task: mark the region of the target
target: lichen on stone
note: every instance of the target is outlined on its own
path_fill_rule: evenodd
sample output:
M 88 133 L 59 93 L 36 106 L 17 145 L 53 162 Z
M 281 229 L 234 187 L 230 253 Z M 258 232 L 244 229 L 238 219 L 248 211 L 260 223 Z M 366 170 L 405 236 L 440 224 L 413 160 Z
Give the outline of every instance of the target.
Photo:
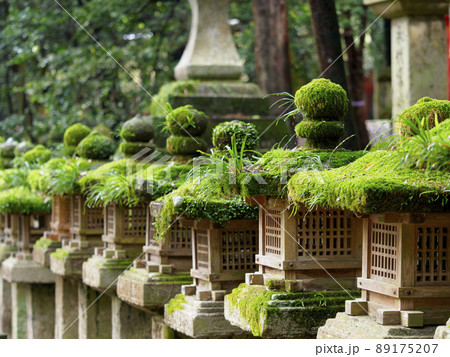
M 123 123 L 120 133 L 122 139 L 128 142 L 135 142 L 148 143 L 152 139 L 154 134 L 154 130 L 152 121 L 150 117 L 137 116 Z

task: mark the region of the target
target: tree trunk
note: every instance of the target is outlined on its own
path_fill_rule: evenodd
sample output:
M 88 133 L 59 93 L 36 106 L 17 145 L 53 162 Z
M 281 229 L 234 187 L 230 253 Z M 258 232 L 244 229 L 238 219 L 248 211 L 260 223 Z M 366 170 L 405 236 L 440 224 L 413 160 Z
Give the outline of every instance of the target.
M 322 71 L 321 77 L 327 78 L 343 87 L 347 91 L 347 81 L 342 53 L 341 39 L 339 29 L 338 19 L 334 0 L 309 0 L 313 27 L 318 53 L 321 71 Z M 356 136 L 349 140 L 343 145 L 348 149 L 357 149 L 361 147 L 356 122 L 352 110 L 350 109 L 344 119 L 345 125 L 345 139 L 354 134 Z
M 354 39 L 352 28 L 346 27 L 344 30 L 344 37 L 346 45 L 348 49 L 347 53 L 348 57 L 350 85 L 349 86 L 349 91 L 354 115 L 356 120 L 358 133 L 361 147 L 366 147 L 369 143 L 369 137 L 365 123 L 367 116 L 365 102 L 364 78 L 363 59 L 363 54 L 365 39 L 365 34 L 362 34 L 359 39 L 359 45 L 357 46 Z M 362 16 L 362 27 L 365 28 L 367 20 L 367 7 Z M 347 11 L 346 16 L 350 19 L 351 14 Z
M 290 58 L 289 45 L 287 4 L 285 0 L 252 0 L 252 4 L 254 23 L 255 60 L 258 86 L 266 93 L 269 94 L 292 91 L 290 68 Z M 271 114 L 275 116 L 282 115 L 286 108 L 279 108 L 275 106 L 271 108 Z M 288 120 L 287 125 L 292 135 L 296 135 L 294 129 L 295 124 L 293 120 Z M 275 96 L 269 96 L 270 105 L 281 98 Z

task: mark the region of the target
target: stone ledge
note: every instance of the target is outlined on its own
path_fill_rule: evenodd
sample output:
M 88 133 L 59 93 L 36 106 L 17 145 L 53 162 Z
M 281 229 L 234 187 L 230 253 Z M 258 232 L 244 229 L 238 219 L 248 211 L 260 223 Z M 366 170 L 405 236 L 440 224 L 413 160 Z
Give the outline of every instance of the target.
M 2 268 L 3 278 L 9 282 L 12 283 L 51 284 L 55 283 L 55 276 L 49 269 L 30 259 L 19 259 L 14 257 L 10 257 L 2 263 Z
M 168 310 L 168 305 L 165 306 L 165 323 L 173 329 L 193 338 L 223 338 L 238 337 L 247 338 L 251 335 L 247 332 L 230 324 L 224 317 L 224 302 L 200 301 L 191 296 L 177 295 L 176 299 L 184 299 L 177 308 Z
M 319 328 L 317 336 L 318 339 L 429 339 L 433 338 L 437 326 L 427 326 L 423 328 L 409 328 L 398 325 L 380 325 L 369 316 L 350 316 L 345 313 L 338 313 L 335 318 L 328 319 L 325 325 Z
M 59 249 L 50 256 L 50 268 L 52 272 L 56 274 L 64 277 L 81 278 L 82 274 L 82 269 L 83 263 L 91 257 L 93 253 L 93 249 L 79 250 L 68 247 L 64 247 Z
M 188 273 L 184 274 L 171 274 L 149 273 L 144 269 L 138 269 L 132 268 L 119 277 L 117 284 L 117 294 L 120 299 L 132 305 L 143 308 L 154 309 L 160 309 L 174 297 L 181 292 L 181 286 L 185 284 L 192 284 L 192 279 Z

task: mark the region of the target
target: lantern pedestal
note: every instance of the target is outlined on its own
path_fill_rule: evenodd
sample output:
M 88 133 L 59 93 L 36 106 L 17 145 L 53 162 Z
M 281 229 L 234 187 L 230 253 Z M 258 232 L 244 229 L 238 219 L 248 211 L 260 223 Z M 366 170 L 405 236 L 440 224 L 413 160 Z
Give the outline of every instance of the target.
M 450 318 L 447 322 L 446 326 L 439 326 L 436 330 L 434 336 L 435 339 L 450 339 Z

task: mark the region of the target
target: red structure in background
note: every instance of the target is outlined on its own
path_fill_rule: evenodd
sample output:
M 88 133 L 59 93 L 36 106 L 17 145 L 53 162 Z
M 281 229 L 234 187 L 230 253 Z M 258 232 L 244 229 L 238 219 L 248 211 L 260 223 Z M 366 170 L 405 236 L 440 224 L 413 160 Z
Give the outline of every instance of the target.
M 447 43 L 447 99 L 450 100 L 450 26 L 449 15 L 446 15 L 446 23 Z

